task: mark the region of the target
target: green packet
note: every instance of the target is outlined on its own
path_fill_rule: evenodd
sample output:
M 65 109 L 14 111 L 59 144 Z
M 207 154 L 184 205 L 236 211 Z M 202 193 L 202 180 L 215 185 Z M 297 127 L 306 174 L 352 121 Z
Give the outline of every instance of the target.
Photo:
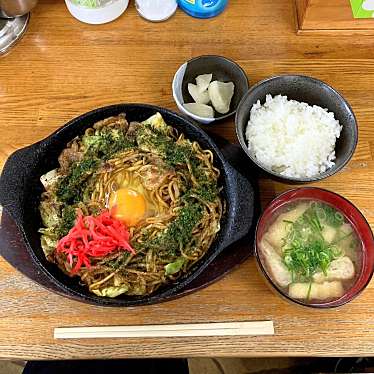
M 354 18 L 374 18 L 374 0 L 350 0 L 351 5 Z

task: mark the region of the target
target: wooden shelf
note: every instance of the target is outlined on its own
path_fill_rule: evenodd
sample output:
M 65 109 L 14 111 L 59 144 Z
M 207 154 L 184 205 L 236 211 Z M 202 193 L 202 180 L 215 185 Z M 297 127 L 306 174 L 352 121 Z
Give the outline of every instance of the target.
M 374 19 L 357 19 L 353 18 L 352 11 L 349 0 L 295 0 L 297 27 L 297 34 L 310 34 L 327 33 L 332 34 L 336 33 L 340 35 L 343 34 L 361 34 L 374 35 Z

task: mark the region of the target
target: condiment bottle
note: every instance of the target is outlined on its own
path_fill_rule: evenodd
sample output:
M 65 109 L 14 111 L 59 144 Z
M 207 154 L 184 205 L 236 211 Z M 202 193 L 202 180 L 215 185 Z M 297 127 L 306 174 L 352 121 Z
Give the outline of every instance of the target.
M 136 8 L 138 12 L 141 16 L 147 20 L 154 22 L 159 22 L 164 21 L 171 17 L 175 12 L 177 8 L 177 0 L 136 0 L 135 2 Z
M 222 12 L 226 7 L 229 0 L 178 0 L 178 4 L 180 8 L 188 14 L 194 17 L 201 18 L 210 18 L 216 16 Z

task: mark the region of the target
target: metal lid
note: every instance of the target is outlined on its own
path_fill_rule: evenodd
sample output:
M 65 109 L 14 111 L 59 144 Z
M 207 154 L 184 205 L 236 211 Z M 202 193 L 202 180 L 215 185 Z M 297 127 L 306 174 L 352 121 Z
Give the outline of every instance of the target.
M 29 21 L 30 15 L 26 14 L 24 16 L 6 19 L 4 18 L 0 18 L 0 54 L 6 53 L 22 36 L 26 29 Z
M 141 16 L 147 20 L 154 22 L 159 22 L 164 21 L 168 19 L 175 13 L 178 6 L 176 0 L 136 0 L 135 4 L 138 12 Z

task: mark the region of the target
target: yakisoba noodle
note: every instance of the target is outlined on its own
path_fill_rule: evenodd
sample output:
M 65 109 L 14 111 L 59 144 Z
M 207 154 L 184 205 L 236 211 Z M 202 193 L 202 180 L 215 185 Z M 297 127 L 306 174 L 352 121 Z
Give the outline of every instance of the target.
M 224 202 L 220 195 L 221 189 L 218 185 L 220 171 L 213 166 L 214 158 L 211 150 L 203 150 L 197 142 L 191 142 L 166 124 L 158 113 L 145 122 L 128 124 L 123 116 L 115 117 L 99 122 L 85 132 L 84 136 L 74 140 L 60 156 L 60 167 L 44 183 L 47 192 L 43 194 L 40 209 L 45 228 L 41 229 L 42 235 L 42 245 L 48 259 L 56 264 L 70 276 L 72 266 L 62 254 L 56 251 L 57 242 L 73 225 L 77 212 L 87 215 L 96 215 L 115 206 L 120 217 L 132 223 L 129 227 L 131 242 L 136 254 L 119 250 L 104 257 L 90 259 L 91 267 L 82 266 L 77 274 L 90 291 L 101 296 L 115 297 L 123 293 L 130 295 L 149 295 L 162 285 L 177 279 L 207 252 L 220 228 L 220 222 L 224 209 Z M 50 216 L 55 216 L 51 223 Z

